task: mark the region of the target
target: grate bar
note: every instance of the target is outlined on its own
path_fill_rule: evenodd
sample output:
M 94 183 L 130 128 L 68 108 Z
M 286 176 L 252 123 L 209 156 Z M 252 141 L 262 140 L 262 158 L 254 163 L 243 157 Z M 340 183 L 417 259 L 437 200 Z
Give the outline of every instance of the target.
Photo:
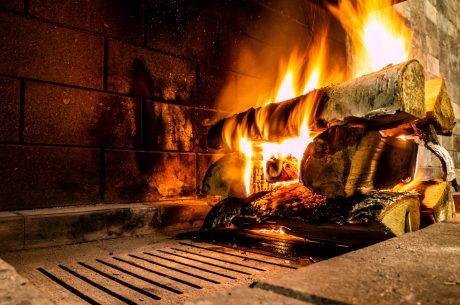
M 247 272 L 229 268 L 224 266 L 219 265 L 204 261 L 197 259 L 192 258 L 175 253 L 173 253 L 166 251 L 162 250 L 158 250 L 159 252 L 167 254 L 172 255 L 186 259 L 194 261 L 205 264 L 219 268 L 235 272 L 247 275 L 251 275 L 251 274 Z
M 153 261 L 149 259 L 138 256 L 131 254 L 129 254 L 129 256 L 134 258 L 148 262 L 152 264 L 156 265 L 184 274 L 200 279 L 206 281 L 216 284 L 220 284 L 220 282 L 210 279 L 194 274 L 190 273 L 186 271 L 182 270 L 169 266 Z
M 142 252 L 147 255 L 148 255 L 165 260 L 179 264 L 185 266 L 196 269 L 202 271 L 217 275 L 227 278 L 232 279 L 236 279 L 235 277 L 224 274 L 214 271 L 203 268 L 185 263 L 169 258 L 163 257 L 152 253 L 146 252 Z
M 117 270 L 139 279 L 156 286 L 177 294 L 183 294 L 183 292 L 174 288 L 165 285 L 152 280 L 129 271 L 122 268 L 118 266 L 104 261 L 99 259 L 95 260 L 102 264 L 103 264 Z
M 143 289 L 126 282 L 104 272 L 99 270 L 98 269 L 91 266 L 82 262 L 79 262 L 78 264 L 103 276 L 122 285 L 149 297 L 156 300 L 162 299 L 158 296 L 147 291 Z
M 267 271 L 264 269 L 255 267 L 239 263 L 223 259 L 217 258 L 199 253 L 196 253 L 189 251 L 177 248 L 170 248 L 177 251 L 179 251 L 193 255 L 194 255 L 223 262 L 243 267 L 248 268 L 259 271 Z
M 120 300 L 129 305 L 137 305 L 137 303 L 124 297 L 109 289 L 104 286 L 101 285 L 82 275 L 75 271 L 63 265 L 58 265 L 60 268 L 77 277 L 89 284 L 110 295 Z
M 258 259 L 231 253 L 214 249 L 212 249 L 196 245 L 183 242 L 180 242 L 180 244 L 188 246 L 205 250 L 213 252 L 232 256 L 245 259 L 254 261 L 266 264 L 274 265 L 277 266 L 292 269 L 298 269 L 295 267 L 283 264 L 265 261 Z
M 197 289 L 202 289 L 202 287 L 198 285 L 189 282 L 160 272 L 158 271 L 153 270 L 140 265 L 134 262 L 130 261 L 117 257 L 111 257 L 114 259 L 118 261 L 120 261 L 130 265 L 141 269 L 155 274 L 172 280 Z
M 72 286 L 68 284 L 64 281 L 60 279 L 46 270 L 40 267 L 41 268 L 37 268 L 37 270 L 50 279 L 70 292 L 92 305 L 103 305 L 80 291 Z

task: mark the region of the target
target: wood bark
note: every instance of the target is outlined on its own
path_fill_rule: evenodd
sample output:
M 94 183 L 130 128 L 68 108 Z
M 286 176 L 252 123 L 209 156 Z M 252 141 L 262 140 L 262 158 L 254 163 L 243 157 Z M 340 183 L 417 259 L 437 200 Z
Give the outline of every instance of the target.
M 365 124 L 381 126 L 394 126 L 420 118 L 424 117 L 425 113 L 424 92 L 425 88 L 424 72 L 423 68 L 418 61 L 412 60 L 401 64 L 387 67 L 379 71 L 336 85 L 316 90 L 302 96 L 280 103 L 267 105 L 256 109 L 252 108 L 247 111 L 222 120 L 215 124 L 208 133 L 208 146 L 215 149 L 222 148 L 231 149 L 238 146 L 240 135 L 253 140 L 268 141 L 272 142 L 297 136 L 302 125 L 308 117 L 308 126 L 310 131 L 321 131 L 328 127 L 358 121 Z
M 418 146 L 413 140 L 406 140 L 396 137 L 384 137 L 377 131 L 368 130 L 364 128 L 358 128 L 342 126 L 334 126 L 313 140 L 307 148 L 301 162 L 300 176 L 303 183 L 313 191 L 329 198 L 348 197 L 361 193 L 382 189 L 390 189 L 402 181 L 410 180 L 414 176 L 416 165 Z
M 333 200 L 314 193 L 300 183 L 296 183 L 281 187 L 270 192 L 257 195 L 246 200 L 227 198 L 213 208 L 205 221 L 204 229 L 209 230 L 226 227 L 235 226 L 241 229 L 272 229 L 278 227 L 283 227 L 285 233 L 311 240 L 351 245 L 360 245 L 372 243 L 403 234 L 407 232 L 417 230 L 420 222 L 420 204 L 418 196 L 413 193 L 378 191 L 342 200 Z

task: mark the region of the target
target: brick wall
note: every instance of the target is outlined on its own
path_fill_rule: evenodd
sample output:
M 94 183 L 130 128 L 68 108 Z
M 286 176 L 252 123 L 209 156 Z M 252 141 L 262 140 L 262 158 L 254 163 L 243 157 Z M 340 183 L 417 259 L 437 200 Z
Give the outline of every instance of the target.
M 199 195 L 201 180 L 208 165 L 217 157 L 206 149 L 205 131 L 215 119 L 245 106 L 245 102 L 253 102 L 248 94 L 248 84 L 263 83 L 263 76 L 275 70 L 279 57 L 295 44 L 311 41 L 323 21 L 335 27 L 329 42 L 335 45 L 335 60 L 344 62 L 343 32 L 324 10 L 307 1 L 237 0 L 204 1 L 122 0 L 0 0 L 0 198 L 0 210 L 7 210 L 76 205 L 143 201 Z M 228 103 L 217 103 L 223 90 Z M 241 60 L 242 49 L 253 55 Z
M 454 160 L 457 178 L 460 179 L 460 1 L 456 0 L 408 0 L 402 3 L 396 4 L 395 7 L 406 20 L 408 25 L 412 28 L 414 34 L 411 53 L 411 57 L 416 58 L 424 65 L 427 79 L 443 76 L 446 80 L 449 95 L 452 100 L 457 123 L 452 136 L 439 136 L 441 144 L 449 151 Z M 438 159 L 423 147 L 419 155 L 420 173 L 424 179 L 437 178 L 442 177 L 441 165 Z

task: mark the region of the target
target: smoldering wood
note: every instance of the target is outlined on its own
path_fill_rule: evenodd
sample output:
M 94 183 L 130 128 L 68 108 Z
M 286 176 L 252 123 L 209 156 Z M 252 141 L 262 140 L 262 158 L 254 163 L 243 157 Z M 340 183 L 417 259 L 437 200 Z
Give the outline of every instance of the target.
M 308 146 L 302 159 L 300 173 L 301 181 L 314 192 L 325 196 L 329 198 L 348 197 L 361 193 L 382 189 L 390 189 L 402 181 L 410 180 L 415 174 L 418 144 L 411 140 L 405 140 L 395 137 L 384 137 L 377 131 L 368 130 L 364 128 L 359 128 L 343 126 L 334 126 L 315 138 Z
M 208 231 L 217 228 L 224 228 L 234 225 L 241 229 L 259 229 L 263 228 L 272 229 L 277 226 L 282 226 L 288 234 L 312 240 L 352 245 L 360 245 L 372 243 L 418 229 L 420 221 L 420 204 L 418 196 L 413 193 L 376 191 L 346 199 L 335 200 L 313 193 L 301 183 L 296 183 L 280 187 L 270 192 L 259 195 L 247 200 L 227 198 L 213 208 L 205 221 L 203 229 Z
M 237 131 L 244 131 L 242 135 L 252 140 L 267 141 L 273 142 L 297 136 L 304 119 L 308 115 L 308 126 L 310 131 L 322 131 L 328 127 L 358 121 L 369 125 L 386 126 L 394 126 L 420 118 L 424 117 L 425 113 L 424 92 L 425 88 L 424 71 L 420 63 L 414 59 L 407 62 L 385 68 L 379 71 L 336 85 L 316 90 L 299 97 L 281 103 L 271 104 L 255 109 L 253 108 L 220 121 L 211 128 L 208 134 L 208 146 L 216 149 L 223 148 L 230 149 L 238 146 L 239 136 Z M 235 135 L 229 141 L 225 141 L 225 135 Z

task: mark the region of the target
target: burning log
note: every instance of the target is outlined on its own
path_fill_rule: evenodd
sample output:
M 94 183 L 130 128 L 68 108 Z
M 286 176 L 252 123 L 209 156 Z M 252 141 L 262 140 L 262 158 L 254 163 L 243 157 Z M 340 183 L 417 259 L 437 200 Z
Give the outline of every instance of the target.
M 414 141 L 396 137 L 383 137 L 379 131 L 370 131 L 364 128 L 357 128 L 342 126 L 335 126 L 320 135 L 307 147 L 302 160 L 300 174 L 302 182 L 313 191 L 329 198 L 348 197 L 358 194 L 380 189 L 390 189 L 401 182 L 409 180 L 414 176 L 416 165 L 418 146 Z
M 288 234 L 312 240 L 352 245 L 361 245 L 379 241 L 408 232 L 417 230 L 420 222 L 420 210 L 418 196 L 413 193 L 378 191 L 341 200 L 333 200 L 313 193 L 301 183 L 296 183 L 280 187 L 268 193 L 257 194 L 245 200 L 233 198 L 226 198 L 213 208 L 205 220 L 203 230 L 210 230 L 234 225 L 241 229 L 272 229 L 279 226 Z
M 253 140 L 273 142 L 297 136 L 306 117 L 309 117 L 308 126 L 310 131 L 321 131 L 330 126 L 359 121 L 370 125 L 387 126 L 393 126 L 412 121 L 425 115 L 424 90 L 424 70 L 418 61 L 412 60 L 407 62 L 387 67 L 379 71 L 336 85 L 316 90 L 304 95 L 282 103 L 270 104 L 256 109 L 252 108 L 247 111 L 222 120 L 215 124 L 208 133 L 208 146 L 216 149 L 237 147 L 240 136 Z M 232 139 L 225 140 L 226 135 Z M 235 131 L 242 131 L 242 135 Z

